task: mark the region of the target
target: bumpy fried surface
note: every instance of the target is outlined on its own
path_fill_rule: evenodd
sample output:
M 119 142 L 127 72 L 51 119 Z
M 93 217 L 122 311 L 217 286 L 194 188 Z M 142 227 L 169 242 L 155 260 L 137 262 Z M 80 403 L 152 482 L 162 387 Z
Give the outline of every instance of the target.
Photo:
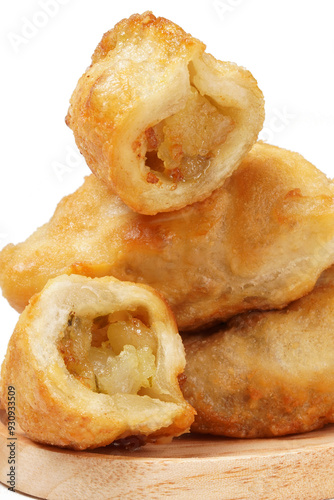
M 139 213 L 150 214 L 174 210 L 204 199 L 223 184 L 225 178 L 232 173 L 256 140 L 264 119 L 264 103 L 262 94 L 250 72 L 234 64 L 219 61 L 205 52 L 205 45 L 168 20 L 147 12 L 142 15 L 137 14 L 125 19 L 104 35 L 93 55 L 91 65 L 79 81 L 71 99 L 71 104 L 66 120 L 73 132 L 78 146 L 92 171 L 110 187 L 114 189 L 127 205 Z
M 319 428 L 334 421 L 334 267 L 330 267 L 320 278 L 314 290 L 308 295 L 292 303 L 282 311 L 264 312 L 253 312 L 235 317 L 223 327 L 199 335 L 189 334 L 184 338 L 187 363 L 181 384 L 184 395 L 198 412 L 192 430 L 199 432 L 236 437 L 265 437 L 304 432 Z
M 16 417 L 19 424 L 29 437 L 38 442 L 78 449 L 95 448 L 132 435 L 139 436 L 142 441 L 171 438 L 186 431 L 192 422 L 194 411 L 184 399 L 180 390 L 177 377 L 183 371 L 185 363 L 184 349 L 171 312 L 159 295 L 147 286 L 121 282 L 111 277 L 92 279 L 80 276 L 61 276 L 49 282 L 40 294 L 36 295 L 22 314 L 11 338 L 2 368 L 0 393 L 3 403 L 7 405 L 7 386 L 14 386 L 16 391 Z
M 323 270 L 334 262 L 334 187 L 327 177 L 299 155 L 276 147 L 259 143 L 251 151 L 234 174 L 206 200 L 174 212 L 148 216 L 139 215 L 130 210 L 121 200 L 93 176 L 87 178 L 83 186 L 60 202 L 50 222 L 39 229 L 22 244 L 6 246 L 0 254 L 0 282 L 4 295 L 16 309 L 22 310 L 32 295 L 42 289 L 48 279 L 64 273 L 74 273 L 95 277 L 112 275 L 119 279 L 149 284 L 162 293 L 169 303 L 175 315 L 179 329 L 194 329 L 211 322 L 226 319 L 238 313 L 255 309 L 280 308 L 310 291 Z

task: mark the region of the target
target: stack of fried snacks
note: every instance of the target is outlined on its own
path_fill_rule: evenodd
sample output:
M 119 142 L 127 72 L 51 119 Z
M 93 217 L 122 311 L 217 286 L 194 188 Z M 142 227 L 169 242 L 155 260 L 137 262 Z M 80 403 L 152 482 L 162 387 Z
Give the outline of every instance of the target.
M 103 37 L 74 92 L 66 120 L 92 172 L 77 191 L 60 201 L 52 219 L 21 244 L 6 246 L 0 253 L 0 286 L 9 303 L 22 314 L 11 339 L 2 369 L 1 392 L 4 403 L 7 385 L 14 385 L 20 394 L 16 417 L 28 436 L 37 441 L 78 449 L 92 448 L 134 435 L 139 442 L 168 440 L 190 429 L 197 432 L 238 437 L 264 437 L 312 430 L 334 421 L 334 332 L 332 325 L 334 286 L 334 263 L 334 183 L 299 154 L 256 141 L 264 120 L 264 99 L 251 73 L 233 64 L 219 61 L 205 52 L 205 46 L 168 20 L 146 13 L 121 21 Z M 182 332 L 185 350 L 177 328 Z

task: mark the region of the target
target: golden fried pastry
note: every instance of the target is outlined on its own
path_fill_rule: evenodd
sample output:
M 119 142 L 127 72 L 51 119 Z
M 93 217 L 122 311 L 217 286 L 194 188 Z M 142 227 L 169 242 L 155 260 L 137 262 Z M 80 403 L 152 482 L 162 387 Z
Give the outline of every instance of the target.
M 334 262 L 334 186 L 323 174 L 299 155 L 273 146 L 259 143 L 251 151 L 234 174 L 206 200 L 174 212 L 148 216 L 136 214 L 94 176 L 88 177 L 81 188 L 61 201 L 49 223 L 39 229 L 22 244 L 8 245 L 0 254 L 0 282 L 4 295 L 16 309 L 21 310 L 33 294 L 41 290 L 49 278 L 65 273 L 75 273 L 94 277 L 112 275 L 119 279 L 149 284 L 162 293 L 169 303 L 176 317 L 179 329 L 194 329 L 211 322 L 226 319 L 238 313 L 254 309 L 280 308 L 310 291 L 321 273 Z
M 157 18 L 151 13 L 147 12 L 142 15 L 134 15 L 120 22 L 104 35 L 93 55 L 91 65 L 79 81 L 71 99 L 71 104 L 66 121 L 73 131 L 78 146 L 92 171 L 110 187 L 114 189 L 126 204 L 139 213 L 154 214 L 181 208 L 191 203 L 205 199 L 236 169 L 242 158 L 255 142 L 264 120 L 264 103 L 262 94 L 250 72 L 234 64 L 219 61 L 205 52 L 205 45 L 185 32 L 178 26 L 164 18 Z
M 198 432 L 245 438 L 276 436 L 313 430 L 334 422 L 334 266 L 324 272 L 313 291 L 281 311 L 263 312 L 253 312 L 237 316 L 215 331 L 188 335 L 184 339 L 186 351 L 186 369 L 181 381 L 181 388 L 185 397 L 198 412 L 191 430 Z
M 149 441 L 180 435 L 188 429 L 193 420 L 194 411 L 181 395 L 177 377 L 184 370 L 185 358 L 181 339 L 178 334 L 172 313 L 158 294 L 147 286 L 121 282 L 111 277 L 92 279 L 75 275 L 59 277 L 49 282 L 41 293 L 35 296 L 23 313 L 10 340 L 1 375 L 2 400 L 6 403 L 7 386 L 14 386 L 16 391 L 16 416 L 19 424 L 29 437 L 36 441 L 76 449 L 94 448 L 109 444 L 118 439 L 134 435 Z

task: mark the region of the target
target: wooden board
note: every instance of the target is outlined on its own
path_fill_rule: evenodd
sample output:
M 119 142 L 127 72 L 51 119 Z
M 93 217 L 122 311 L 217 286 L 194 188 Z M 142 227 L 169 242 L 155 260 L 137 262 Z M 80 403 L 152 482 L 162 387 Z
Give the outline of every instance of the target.
M 88 452 L 75 452 L 32 443 L 18 428 L 16 434 L 16 490 L 41 498 L 63 500 L 108 499 L 160 499 L 164 498 L 187 499 L 238 499 L 321 500 L 334 497 L 334 424 L 321 430 L 305 434 L 273 439 L 262 439 L 242 440 L 189 435 L 176 439 L 170 445 L 148 445 L 135 452 L 120 451 L 111 446 Z M 0 482 L 6 483 L 9 470 L 7 446 L 8 434 L 5 412 L 0 411 Z

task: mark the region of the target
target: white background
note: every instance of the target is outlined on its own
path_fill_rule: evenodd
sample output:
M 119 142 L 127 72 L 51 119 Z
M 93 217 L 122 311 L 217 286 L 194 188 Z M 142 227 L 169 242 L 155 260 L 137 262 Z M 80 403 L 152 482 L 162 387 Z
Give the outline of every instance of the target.
M 69 99 L 78 79 L 90 63 L 90 56 L 103 34 L 119 20 L 136 12 L 151 10 L 157 15 L 167 17 L 207 44 L 207 50 L 219 59 L 233 61 L 251 70 L 266 98 L 266 122 L 261 137 L 269 142 L 300 152 L 320 169 L 334 177 L 333 143 L 334 133 L 334 2 L 329 0 L 171 0 L 164 2 L 149 0 L 49 0 L 49 14 L 45 9 L 46 0 L 16 0 L 1 3 L 1 76 L 0 80 L 1 102 L 0 229 L 0 248 L 8 243 L 22 241 L 51 216 L 57 203 L 64 195 L 74 191 L 89 171 L 77 150 L 71 132 L 64 123 Z M 17 314 L 2 297 L 0 303 L 1 332 L 0 343 L 0 360 L 4 355 L 8 340 L 17 320 Z M 0 486 L 0 499 L 14 496 Z

